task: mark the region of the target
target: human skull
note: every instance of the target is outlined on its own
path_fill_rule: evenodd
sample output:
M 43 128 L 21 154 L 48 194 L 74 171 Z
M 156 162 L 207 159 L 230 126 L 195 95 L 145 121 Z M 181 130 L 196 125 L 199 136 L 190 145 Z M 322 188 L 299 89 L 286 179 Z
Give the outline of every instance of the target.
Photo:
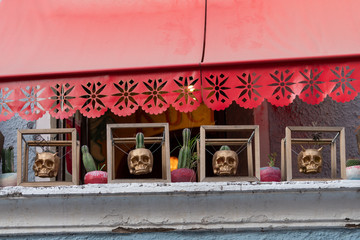
M 129 154 L 127 160 L 129 170 L 131 174 L 138 175 L 147 174 L 152 172 L 153 164 L 153 156 L 150 150 L 149 150 L 145 148 L 139 148 L 132 150 Z
M 299 172 L 302 173 L 306 174 L 313 173 L 319 173 L 321 172 L 323 159 L 322 158 L 322 147 L 318 149 L 306 149 L 302 147 L 304 149 L 299 153 L 298 158 L 298 164 Z
M 217 175 L 223 176 L 230 175 L 236 175 L 238 164 L 238 158 L 237 153 L 231 150 L 218 150 L 213 156 L 212 162 L 213 170 L 214 174 Z
M 57 155 L 57 153 L 45 152 L 41 152 L 43 153 L 36 153 L 35 164 L 34 162 L 33 168 L 35 175 L 36 176 L 44 178 L 48 178 L 55 177 L 57 176 L 60 163 L 60 159 Z

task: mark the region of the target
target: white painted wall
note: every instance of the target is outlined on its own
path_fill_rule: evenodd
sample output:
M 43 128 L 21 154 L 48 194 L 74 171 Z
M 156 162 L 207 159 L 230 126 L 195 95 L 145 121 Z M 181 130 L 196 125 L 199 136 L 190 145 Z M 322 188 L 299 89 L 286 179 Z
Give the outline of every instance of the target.
M 155 232 L 164 230 L 175 231 L 183 230 L 220 231 L 244 230 L 248 231 L 283 230 L 338 228 L 344 229 L 360 225 L 360 206 L 357 202 L 360 197 L 360 181 L 343 180 L 327 182 L 293 182 L 271 183 L 226 182 L 196 183 L 124 183 L 114 184 L 50 187 L 45 188 L 19 187 L 9 187 L 0 189 L 0 211 L 2 215 L 0 219 L 0 235 L 13 234 L 39 234 L 43 233 L 52 234 L 77 233 L 126 233 L 141 231 Z

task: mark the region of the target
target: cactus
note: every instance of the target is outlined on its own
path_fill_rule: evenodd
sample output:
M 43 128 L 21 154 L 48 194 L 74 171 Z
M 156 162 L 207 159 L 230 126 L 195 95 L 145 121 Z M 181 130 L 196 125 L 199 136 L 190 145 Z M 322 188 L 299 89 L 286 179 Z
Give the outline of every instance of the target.
M 82 154 L 82 160 L 85 168 L 87 172 L 95 171 L 97 170 L 95 162 L 92 156 L 89 152 L 87 145 L 83 145 L 81 148 Z
M 136 134 L 136 149 L 141 148 L 145 148 L 144 141 L 144 136 L 142 132 L 140 132 Z
M 269 162 L 268 161 L 269 167 L 273 167 L 275 166 L 275 162 L 277 155 L 277 153 L 275 152 L 268 154 Z
M 190 168 L 191 160 L 191 156 L 190 139 L 191 133 L 190 129 L 186 128 L 184 128 L 182 133 L 183 137 L 183 144 L 180 150 L 178 157 L 178 169 L 181 168 Z
M 360 159 L 349 159 L 348 161 L 347 159 L 346 166 L 347 167 L 360 165 Z
M 1 156 L 2 160 L 2 172 L 5 173 L 9 173 L 14 172 L 14 150 L 12 146 L 8 147 L 10 148 L 4 149 L 3 148 Z
M 225 150 L 231 150 L 229 146 L 225 145 L 222 145 L 220 149 L 220 151 Z

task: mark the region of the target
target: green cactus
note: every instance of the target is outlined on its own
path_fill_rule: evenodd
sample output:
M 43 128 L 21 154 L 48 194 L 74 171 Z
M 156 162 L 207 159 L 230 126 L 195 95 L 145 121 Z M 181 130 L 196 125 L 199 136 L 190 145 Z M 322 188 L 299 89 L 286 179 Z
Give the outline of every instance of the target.
M 178 157 L 178 169 L 181 168 L 190 168 L 191 162 L 191 156 L 190 139 L 191 133 L 190 129 L 186 128 L 182 130 L 183 140 L 183 144 L 180 150 Z
M 87 172 L 95 171 L 97 170 L 95 162 L 91 154 L 90 153 L 87 145 L 83 145 L 81 148 L 82 154 L 82 160 L 85 168 Z
M 136 149 L 141 148 L 145 148 L 144 141 L 144 136 L 142 132 L 140 132 L 136 134 Z
M 14 172 L 14 150 L 12 146 L 8 147 L 10 148 L 4 149 L 3 149 L 1 154 L 2 162 L 2 172 L 5 173 L 10 173 Z
M 360 165 L 360 159 L 349 159 L 348 161 L 347 159 L 346 166 L 347 167 Z
M 231 150 L 229 146 L 225 145 L 222 145 L 220 149 L 221 151 L 224 150 Z
M 270 154 L 268 154 L 269 162 L 268 161 L 269 167 L 273 167 L 275 166 L 275 162 L 277 155 L 277 154 L 278 153 L 274 152 Z

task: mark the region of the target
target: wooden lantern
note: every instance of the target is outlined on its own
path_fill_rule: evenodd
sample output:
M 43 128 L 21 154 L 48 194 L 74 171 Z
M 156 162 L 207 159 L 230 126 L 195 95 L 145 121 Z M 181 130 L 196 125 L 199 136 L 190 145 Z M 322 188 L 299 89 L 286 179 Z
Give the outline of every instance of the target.
M 127 124 L 107 124 L 107 159 L 108 179 L 108 183 L 135 182 L 171 182 L 170 173 L 170 161 L 169 128 L 168 123 L 129 123 Z M 135 145 L 136 140 L 136 136 L 123 136 L 119 137 L 114 135 L 114 132 L 118 129 L 131 129 L 136 130 L 146 128 L 160 128 L 163 132 L 162 136 L 156 137 L 144 136 L 144 140 L 145 144 L 161 144 L 161 159 L 154 159 L 154 164 L 161 160 L 161 177 L 155 178 L 147 178 L 142 175 L 133 175 L 132 178 L 116 178 L 115 159 L 116 161 L 115 150 L 118 144 L 130 144 Z
M 76 140 L 76 128 L 65 128 L 63 129 L 30 129 L 18 130 L 17 137 L 17 185 L 34 187 L 45 186 L 75 185 L 79 185 L 79 168 L 80 150 L 79 141 Z M 28 180 L 29 151 L 30 147 L 45 147 L 43 146 L 58 147 L 71 147 L 72 165 L 72 181 L 52 181 L 30 182 Z M 71 136 L 71 140 L 26 140 L 25 135 L 37 135 L 39 134 L 51 134 L 56 136 L 63 134 L 68 134 Z M 59 139 L 57 136 L 52 139 Z
M 286 127 L 285 134 L 285 138 L 281 140 L 281 170 L 282 180 L 293 181 L 302 181 L 300 180 L 312 181 L 342 179 L 346 178 L 345 166 L 346 162 L 345 141 L 345 127 L 337 127 L 299 126 L 290 126 Z M 305 144 L 330 145 L 331 157 L 331 179 L 317 178 L 293 178 L 292 165 L 292 145 L 296 144 L 300 145 Z M 329 133 L 333 133 L 336 135 L 332 138 L 315 139 L 311 138 L 295 138 L 291 135 L 295 132 L 306 132 Z M 340 179 L 337 175 L 336 148 L 337 141 L 339 138 L 340 156 Z
M 202 181 L 259 181 L 260 177 L 260 152 L 259 125 L 207 125 L 200 127 L 200 141 L 197 146 L 198 150 L 198 153 L 200 153 L 200 159 L 199 180 Z M 208 161 L 212 161 L 212 159 L 206 159 L 206 146 L 215 146 L 219 148 L 223 145 L 234 146 L 241 145 L 246 144 L 247 155 L 247 159 L 239 159 L 239 161 L 246 161 L 248 170 L 248 176 L 216 176 L 214 177 L 210 176 L 206 176 L 207 169 L 206 168 Z M 207 138 L 205 134 L 209 132 L 238 132 L 249 133 L 247 138 Z M 252 152 L 254 147 L 254 153 Z

